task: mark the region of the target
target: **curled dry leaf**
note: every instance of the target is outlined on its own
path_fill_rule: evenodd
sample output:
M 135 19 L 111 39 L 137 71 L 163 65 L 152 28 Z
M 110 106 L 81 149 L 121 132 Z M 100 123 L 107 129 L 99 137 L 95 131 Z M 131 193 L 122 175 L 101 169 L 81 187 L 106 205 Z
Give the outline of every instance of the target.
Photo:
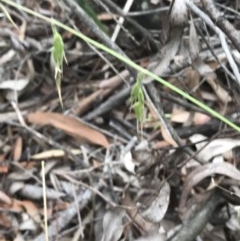
M 179 206 L 180 210 L 182 210 L 186 203 L 189 194 L 192 188 L 200 182 L 205 178 L 212 175 L 217 174 L 223 175 L 236 180 L 240 182 L 240 171 L 235 167 L 232 164 L 225 162 L 221 163 L 211 163 L 200 166 L 193 170 L 188 176 L 186 180 L 180 201 L 180 205 Z
M 203 141 L 207 139 L 205 136 L 198 134 L 196 134 L 190 137 L 191 142 L 195 143 L 201 141 L 200 143 L 196 144 L 197 151 L 198 150 L 202 150 L 198 153 L 197 157 L 202 160 L 202 161 L 207 162 L 212 158 L 216 156 L 221 155 L 235 147 L 240 145 L 240 140 L 232 139 L 228 138 L 220 139 L 216 139 L 212 141 L 207 145 L 206 146 L 207 141 Z
M 124 217 L 125 213 L 125 211 L 124 210 L 119 208 L 120 207 L 116 207 L 106 212 L 103 219 L 103 235 L 101 241 L 117 241 L 121 237 L 124 227 L 122 223 L 122 218 Z
M 76 119 L 72 117 L 66 116 L 63 115 L 58 113 L 42 112 L 34 112 L 36 113 L 31 113 L 27 115 L 27 118 L 28 122 L 35 124 L 42 125 L 51 125 L 58 129 L 62 130 L 63 131 L 69 135 L 82 141 L 84 141 L 98 145 L 108 148 L 110 144 L 109 143 L 107 139 L 103 134 L 96 130 L 90 127 Z
M 141 216 L 149 222 L 158 223 L 162 220 L 167 210 L 169 204 L 170 198 L 170 185 L 165 181 L 162 186 L 157 197 L 153 200 L 148 208 L 140 213 Z
M 186 0 L 178 0 L 176 1 L 172 1 L 172 5 L 170 11 L 170 20 L 172 24 L 173 25 L 175 26 L 182 25 L 186 24 L 188 20 L 188 9 L 186 5 Z

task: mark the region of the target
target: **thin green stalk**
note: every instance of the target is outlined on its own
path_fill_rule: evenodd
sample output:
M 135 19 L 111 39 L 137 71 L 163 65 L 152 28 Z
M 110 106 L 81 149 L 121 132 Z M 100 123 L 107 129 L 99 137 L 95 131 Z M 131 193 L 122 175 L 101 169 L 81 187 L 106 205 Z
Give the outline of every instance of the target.
M 143 68 L 135 63 L 129 59 L 123 56 L 103 45 L 86 36 L 80 32 L 69 27 L 58 21 L 58 20 L 46 17 L 34 11 L 16 3 L 12 1 L 8 0 L 0 0 L 0 1 L 5 3 L 15 8 L 17 8 L 26 12 L 29 14 L 41 19 L 44 20 L 50 24 L 53 24 L 67 31 L 80 38 L 86 42 L 94 46 L 111 55 L 130 66 L 141 73 L 148 76 L 162 84 L 178 94 L 184 98 L 185 98 L 204 110 L 214 117 L 218 119 L 234 129 L 239 132 L 240 132 L 240 127 L 235 124 L 228 119 L 223 116 L 206 105 L 188 94 L 175 86 L 159 77 L 155 74 L 146 69 Z

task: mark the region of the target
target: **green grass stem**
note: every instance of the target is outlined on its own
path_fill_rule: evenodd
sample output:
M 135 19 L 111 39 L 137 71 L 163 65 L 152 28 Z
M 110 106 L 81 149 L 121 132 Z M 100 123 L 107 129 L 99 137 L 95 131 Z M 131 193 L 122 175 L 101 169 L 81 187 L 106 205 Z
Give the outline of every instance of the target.
M 10 0 L 0 0 L 0 2 L 7 4 L 13 7 L 21 10 L 27 13 L 45 21 L 49 23 L 49 24 L 53 24 L 67 31 L 80 38 L 84 41 L 105 52 L 111 55 L 138 71 L 138 72 L 150 77 L 181 96 L 207 112 L 214 117 L 225 123 L 227 125 L 231 127 L 236 131 L 240 132 L 240 127 L 235 124 L 231 121 L 208 106 L 175 86 L 148 70 L 140 66 L 129 59 L 112 50 L 100 43 L 86 36 L 80 32 L 66 25 L 55 19 L 47 17 L 17 3 Z

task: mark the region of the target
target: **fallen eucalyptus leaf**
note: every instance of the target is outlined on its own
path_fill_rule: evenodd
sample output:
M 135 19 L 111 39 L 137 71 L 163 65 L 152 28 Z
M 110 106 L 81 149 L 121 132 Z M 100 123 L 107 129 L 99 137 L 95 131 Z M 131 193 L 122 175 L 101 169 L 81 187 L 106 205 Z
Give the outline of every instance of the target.
M 159 223 L 163 218 L 167 210 L 169 204 L 170 196 L 170 185 L 165 181 L 162 186 L 157 196 L 151 203 L 149 207 L 145 210 L 141 212 L 140 213 L 141 216 L 148 221 L 154 223 Z

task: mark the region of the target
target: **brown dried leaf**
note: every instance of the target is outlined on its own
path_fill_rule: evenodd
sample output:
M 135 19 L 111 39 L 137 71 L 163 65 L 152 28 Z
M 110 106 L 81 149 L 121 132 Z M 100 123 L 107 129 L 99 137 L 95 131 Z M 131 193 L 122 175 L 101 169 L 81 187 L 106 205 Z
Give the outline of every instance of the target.
M 98 90 L 86 97 L 80 100 L 77 106 L 75 106 L 72 110 L 75 115 L 82 115 L 87 109 L 91 107 L 94 102 L 95 102 L 97 97 L 102 96 L 102 95 L 104 92 L 104 90 L 102 89 L 100 89 Z
M 20 158 L 22 154 L 22 147 L 23 143 L 22 142 L 22 138 L 20 137 L 19 136 L 16 140 L 13 153 L 13 159 L 14 161 L 18 161 Z
M 21 206 L 25 209 L 27 213 L 35 222 L 39 224 L 41 223 L 41 219 L 39 210 L 40 210 L 33 202 L 29 201 L 25 201 L 27 200 L 23 201 L 18 201 Z
M 107 139 L 103 134 L 96 130 L 88 126 L 74 118 L 57 113 L 43 112 L 34 112 L 36 113 L 31 113 L 27 115 L 27 118 L 28 122 L 35 124 L 42 125 L 51 125 L 58 129 L 62 130 L 63 131 L 69 135 L 80 140 L 95 144 L 102 146 L 106 148 L 110 145 Z

